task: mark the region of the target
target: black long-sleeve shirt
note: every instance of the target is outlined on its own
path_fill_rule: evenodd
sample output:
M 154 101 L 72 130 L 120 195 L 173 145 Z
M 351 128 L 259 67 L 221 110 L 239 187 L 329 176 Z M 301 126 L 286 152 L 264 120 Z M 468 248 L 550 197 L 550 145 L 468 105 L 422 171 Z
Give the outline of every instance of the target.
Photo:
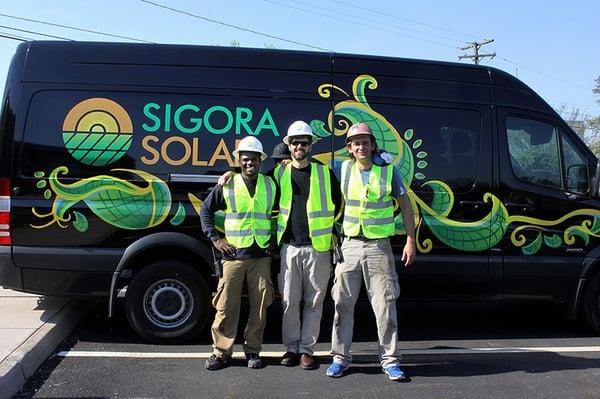
M 215 226 L 214 216 L 217 211 L 226 209 L 226 203 L 223 191 L 223 187 L 217 184 L 211 191 L 203 203 L 200 215 L 202 230 L 211 241 L 219 240 L 220 236 Z M 243 259 L 271 256 L 266 248 L 261 248 L 254 242 L 249 248 L 237 248 L 234 257 L 230 257 L 224 254 L 223 255 L 224 260 Z M 250 180 L 243 178 L 249 193 L 252 196 L 254 196 L 256 189 L 257 180 Z M 275 197 L 275 205 L 279 199 L 277 194 Z
M 304 168 L 299 168 L 291 167 L 292 195 L 292 205 L 286 229 L 282 238 L 282 242 L 296 246 L 311 245 L 311 240 L 309 234 L 307 211 L 307 204 L 310 188 L 311 165 Z M 334 173 L 330 170 L 330 177 L 332 200 L 335 207 L 335 213 L 337 216 L 342 204 L 342 196 L 339 182 Z

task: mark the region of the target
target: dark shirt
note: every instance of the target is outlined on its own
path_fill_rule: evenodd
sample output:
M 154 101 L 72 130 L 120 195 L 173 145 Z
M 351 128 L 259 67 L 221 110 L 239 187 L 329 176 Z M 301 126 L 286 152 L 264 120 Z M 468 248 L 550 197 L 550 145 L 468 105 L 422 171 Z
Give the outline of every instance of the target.
M 310 188 L 311 165 L 304 168 L 298 169 L 292 166 L 291 171 L 292 199 L 292 206 L 286 228 L 282 238 L 282 242 L 296 246 L 311 245 L 311 240 L 309 234 L 307 211 L 307 204 Z M 331 193 L 336 215 L 340 211 L 342 199 L 339 182 L 333 173 L 330 170 Z
M 205 200 L 202 207 L 200 216 L 203 233 L 212 241 L 217 241 L 220 237 L 215 225 L 214 220 L 214 216 L 217 211 L 226 209 L 226 204 L 223 192 L 223 187 L 217 184 L 211 191 Z M 224 260 L 241 259 L 271 256 L 266 248 L 261 248 L 254 242 L 249 248 L 237 248 L 235 257 L 231 258 L 223 254 Z M 256 187 L 256 180 L 248 180 L 244 178 L 249 194 L 254 197 Z M 277 197 L 274 199 L 277 201 Z

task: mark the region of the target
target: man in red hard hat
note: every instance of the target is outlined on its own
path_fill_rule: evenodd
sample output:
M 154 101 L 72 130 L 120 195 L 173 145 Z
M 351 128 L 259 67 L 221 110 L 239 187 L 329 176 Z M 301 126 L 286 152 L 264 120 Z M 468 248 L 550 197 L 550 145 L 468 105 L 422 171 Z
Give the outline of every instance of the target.
M 332 296 L 335 302 L 335 315 L 332 336 L 332 348 L 333 362 L 325 373 L 331 377 L 341 377 L 352 361 L 350 350 L 354 320 L 354 307 L 364 279 L 369 299 L 376 317 L 379 341 L 379 359 L 384 372 L 391 380 L 398 381 L 407 380 L 400 366 L 400 356 L 397 346 L 398 337 L 397 328 L 396 301 L 400 292 L 395 262 L 390 240 L 395 234 L 394 209 L 394 198 L 399 202 L 403 217 L 407 238 L 402 255 L 402 260 L 407 268 L 415 259 L 415 238 L 414 215 L 400 174 L 393 164 L 378 165 L 372 161 L 376 150 L 376 142 L 370 127 L 365 123 L 356 123 L 349 128 L 346 142 L 351 159 L 342 162 L 340 176 L 341 188 L 345 203 L 343 223 L 344 239 L 342 246 L 343 262 L 336 267 Z

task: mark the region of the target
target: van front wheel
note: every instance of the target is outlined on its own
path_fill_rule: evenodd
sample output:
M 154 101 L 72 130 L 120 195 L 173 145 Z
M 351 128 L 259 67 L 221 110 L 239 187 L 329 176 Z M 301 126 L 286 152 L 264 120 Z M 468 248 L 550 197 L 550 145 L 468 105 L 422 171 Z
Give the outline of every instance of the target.
M 600 273 L 597 273 L 593 278 L 590 283 L 588 287 L 585 295 L 584 304 L 584 309 L 587 320 L 589 324 L 596 332 L 600 334 Z
M 156 343 L 179 343 L 189 340 L 199 333 L 206 325 L 210 309 L 210 294 L 204 279 L 188 264 L 173 260 L 161 260 L 155 262 L 139 271 L 128 286 L 125 303 L 125 310 L 128 321 L 137 334 L 146 340 Z

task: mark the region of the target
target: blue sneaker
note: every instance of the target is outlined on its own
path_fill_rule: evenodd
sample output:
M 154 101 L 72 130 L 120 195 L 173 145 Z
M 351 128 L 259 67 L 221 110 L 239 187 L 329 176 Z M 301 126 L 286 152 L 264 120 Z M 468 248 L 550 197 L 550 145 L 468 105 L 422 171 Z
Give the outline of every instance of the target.
M 328 368 L 326 371 L 326 375 L 330 377 L 336 378 L 341 377 L 343 373 L 348 367 L 334 361 Z
M 403 381 L 407 379 L 404 373 L 398 365 L 395 365 L 384 368 L 383 369 L 384 373 L 387 374 L 389 379 L 393 381 Z

